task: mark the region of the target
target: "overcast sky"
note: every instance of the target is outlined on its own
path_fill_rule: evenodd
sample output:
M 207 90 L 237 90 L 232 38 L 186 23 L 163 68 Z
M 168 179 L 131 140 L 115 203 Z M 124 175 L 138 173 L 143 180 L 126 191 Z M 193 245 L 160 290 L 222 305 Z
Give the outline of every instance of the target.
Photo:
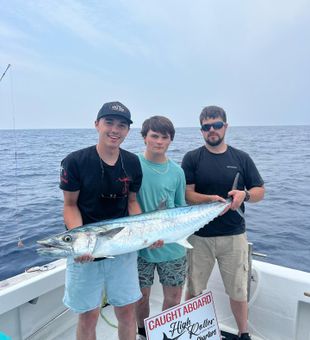
M 103 102 L 119 100 L 131 110 L 135 128 L 139 127 L 145 118 L 155 114 L 168 116 L 177 127 L 198 126 L 198 115 L 205 105 L 220 105 L 227 111 L 229 124 L 233 126 L 254 125 L 310 125 L 310 0 L 230 0 L 222 1 L 194 0 L 190 1 L 176 0 L 100 0 L 86 1 L 68 0 L 50 1 L 0 0 L 0 77 L 8 64 L 13 64 L 0 84 L 0 128 L 4 129 L 19 128 L 90 128 Z

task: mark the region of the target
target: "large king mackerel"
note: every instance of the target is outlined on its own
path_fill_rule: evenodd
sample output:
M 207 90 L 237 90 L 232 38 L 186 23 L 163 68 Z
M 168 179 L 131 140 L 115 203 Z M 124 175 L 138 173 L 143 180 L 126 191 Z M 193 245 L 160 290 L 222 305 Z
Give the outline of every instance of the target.
M 166 209 L 148 213 L 103 221 L 92 224 L 85 225 L 57 235 L 38 241 L 38 243 L 44 247 L 37 250 L 40 255 L 44 255 L 58 257 L 66 257 L 71 256 L 75 257 L 86 254 L 91 254 L 94 258 L 103 257 L 110 257 L 121 254 L 127 253 L 148 247 L 158 240 L 162 240 L 166 243 L 171 243 L 175 242 L 189 248 L 192 246 L 185 239 L 221 214 L 231 203 L 231 197 L 224 202 L 214 202 L 175 208 Z

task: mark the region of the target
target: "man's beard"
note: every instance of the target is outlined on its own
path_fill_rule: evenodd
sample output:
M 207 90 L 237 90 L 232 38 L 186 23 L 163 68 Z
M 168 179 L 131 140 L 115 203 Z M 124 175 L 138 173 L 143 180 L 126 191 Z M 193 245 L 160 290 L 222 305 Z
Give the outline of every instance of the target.
M 216 139 L 218 140 L 210 140 L 206 138 L 205 139 L 206 143 L 210 146 L 214 147 L 220 145 L 224 139 L 224 137 L 220 138 Z

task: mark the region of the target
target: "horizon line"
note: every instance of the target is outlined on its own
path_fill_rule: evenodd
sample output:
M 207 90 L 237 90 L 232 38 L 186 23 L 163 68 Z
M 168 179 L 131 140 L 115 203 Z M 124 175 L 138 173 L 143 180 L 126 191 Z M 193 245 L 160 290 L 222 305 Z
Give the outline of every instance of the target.
M 48 128 L 44 127 L 32 128 L 1 128 L 0 126 L 0 131 L 5 131 L 14 130 L 12 131 L 19 130 L 74 130 L 79 129 L 84 130 L 92 130 L 95 128 L 93 127 L 56 127 Z M 232 127 L 279 127 L 284 127 L 293 126 L 291 127 L 298 126 L 310 126 L 310 122 L 309 124 L 283 124 L 279 125 L 275 124 L 265 125 L 229 125 L 230 129 Z M 196 128 L 200 129 L 200 126 L 175 126 L 175 129 L 190 128 Z M 131 129 L 141 129 L 141 127 L 131 127 Z

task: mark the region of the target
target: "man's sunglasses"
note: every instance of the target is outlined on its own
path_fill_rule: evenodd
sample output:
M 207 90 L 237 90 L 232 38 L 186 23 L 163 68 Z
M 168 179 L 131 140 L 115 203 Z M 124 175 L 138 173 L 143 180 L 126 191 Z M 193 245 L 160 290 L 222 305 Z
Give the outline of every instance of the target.
M 225 124 L 224 122 L 220 121 L 210 124 L 203 124 L 201 127 L 202 130 L 207 132 L 208 131 L 213 127 L 214 130 L 218 130 L 222 128 Z

